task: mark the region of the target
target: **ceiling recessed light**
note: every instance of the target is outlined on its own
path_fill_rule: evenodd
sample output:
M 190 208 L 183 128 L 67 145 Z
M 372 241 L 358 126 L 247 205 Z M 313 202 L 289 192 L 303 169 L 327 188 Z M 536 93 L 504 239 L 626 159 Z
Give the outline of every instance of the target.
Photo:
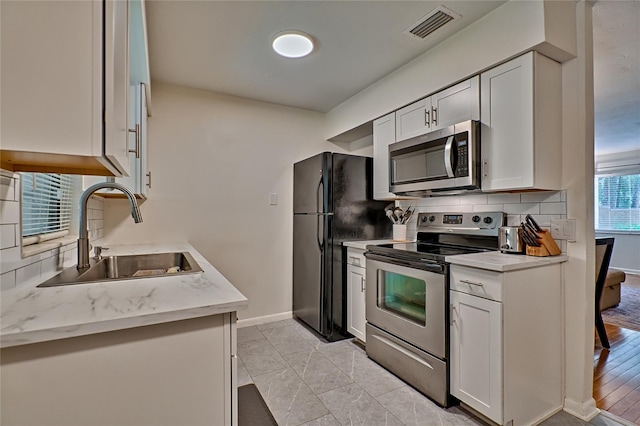
M 312 52 L 314 45 L 311 36 L 303 32 L 295 30 L 288 30 L 277 34 L 273 40 L 272 47 L 279 55 L 289 58 L 298 58 L 303 57 Z

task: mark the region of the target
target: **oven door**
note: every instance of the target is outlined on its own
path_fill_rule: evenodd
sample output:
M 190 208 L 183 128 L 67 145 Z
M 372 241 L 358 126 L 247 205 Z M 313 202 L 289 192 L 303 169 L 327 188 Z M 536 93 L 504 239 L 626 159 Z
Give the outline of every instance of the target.
M 447 267 L 436 263 L 405 260 L 367 253 L 366 266 L 366 318 L 368 322 L 409 343 L 442 359 L 446 359 L 446 345 Z

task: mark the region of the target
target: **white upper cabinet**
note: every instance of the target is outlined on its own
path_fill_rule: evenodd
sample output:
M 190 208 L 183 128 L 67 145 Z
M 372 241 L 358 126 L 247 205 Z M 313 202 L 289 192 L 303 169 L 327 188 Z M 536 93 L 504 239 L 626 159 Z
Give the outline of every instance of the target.
M 140 0 L 129 0 L 129 63 L 130 69 L 129 76 L 129 97 L 128 112 L 129 116 L 128 145 L 129 176 L 115 178 L 116 182 L 121 184 L 133 191 L 138 198 L 144 199 L 148 197 L 151 184 L 151 173 L 148 168 L 148 158 L 147 125 L 149 98 L 149 70 L 147 58 L 147 46 L 145 16 L 145 2 Z M 105 181 L 105 177 L 95 176 L 85 176 L 82 181 L 85 189 L 93 184 Z M 100 195 L 107 197 L 120 198 L 126 197 L 122 192 L 110 189 L 99 190 Z
M 479 76 L 475 76 L 470 79 L 464 81 L 396 111 L 396 141 L 400 141 L 449 126 L 467 120 L 480 120 L 480 99 Z
M 34 171 L 123 176 L 130 173 L 128 138 L 129 62 L 128 1 L 54 1 L 37 2 L 27 1 L 1 2 L 2 76 L 1 82 L 2 102 L 1 119 L 2 167 L 16 171 Z
M 400 109 L 395 112 L 396 141 L 400 141 L 429 132 L 431 129 L 431 119 L 430 117 L 432 104 L 431 103 L 431 97 L 427 97 Z
M 481 74 L 481 111 L 482 191 L 489 191 L 531 189 L 561 190 L 562 121 L 561 65 L 535 52 L 530 52 Z
M 373 177 L 374 199 L 379 200 L 392 200 L 396 198 L 395 194 L 389 192 L 389 157 L 388 146 L 395 142 L 396 120 L 395 113 L 391 113 L 378 119 L 373 122 Z
M 449 88 L 432 95 L 431 119 L 432 123 L 432 130 L 436 130 L 468 120 L 480 120 L 480 95 L 479 76 L 475 76 L 468 80 L 464 81 Z

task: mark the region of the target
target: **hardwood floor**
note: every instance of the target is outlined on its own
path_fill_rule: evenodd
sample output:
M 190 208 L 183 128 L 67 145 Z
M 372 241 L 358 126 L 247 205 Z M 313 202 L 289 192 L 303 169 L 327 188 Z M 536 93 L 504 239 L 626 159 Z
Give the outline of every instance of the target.
M 610 350 L 603 349 L 596 334 L 596 340 L 594 358 L 594 397 L 598 407 L 626 420 L 640 425 L 640 332 L 634 331 L 609 324 L 605 325 L 610 344 Z

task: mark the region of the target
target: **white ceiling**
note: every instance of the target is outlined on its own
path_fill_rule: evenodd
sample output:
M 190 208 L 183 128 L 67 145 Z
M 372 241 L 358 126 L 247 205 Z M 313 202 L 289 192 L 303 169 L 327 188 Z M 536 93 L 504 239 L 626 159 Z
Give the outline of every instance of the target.
M 167 82 L 252 99 L 322 112 L 326 112 L 499 6 L 506 1 L 473 0 L 469 1 L 320 1 L 300 0 L 278 1 L 228 1 L 148 0 L 146 4 L 151 75 L 153 80 Z M 596 152 L 605 153 L 639 148 L 640 122 L 640 81 L 638 41 L 640 37 L 640 1 L 599 0 L 594 7 L 594 63 L 596 110 Z M 288 28 L 306 32 L 315 37 L 317 49 L 310 56 L 300 59 L 286 59 L 275 54 L 270 46 L 273 35 Z M 406 29 L 441 4 L 462 16 L 423 40 L 402 33 Z

